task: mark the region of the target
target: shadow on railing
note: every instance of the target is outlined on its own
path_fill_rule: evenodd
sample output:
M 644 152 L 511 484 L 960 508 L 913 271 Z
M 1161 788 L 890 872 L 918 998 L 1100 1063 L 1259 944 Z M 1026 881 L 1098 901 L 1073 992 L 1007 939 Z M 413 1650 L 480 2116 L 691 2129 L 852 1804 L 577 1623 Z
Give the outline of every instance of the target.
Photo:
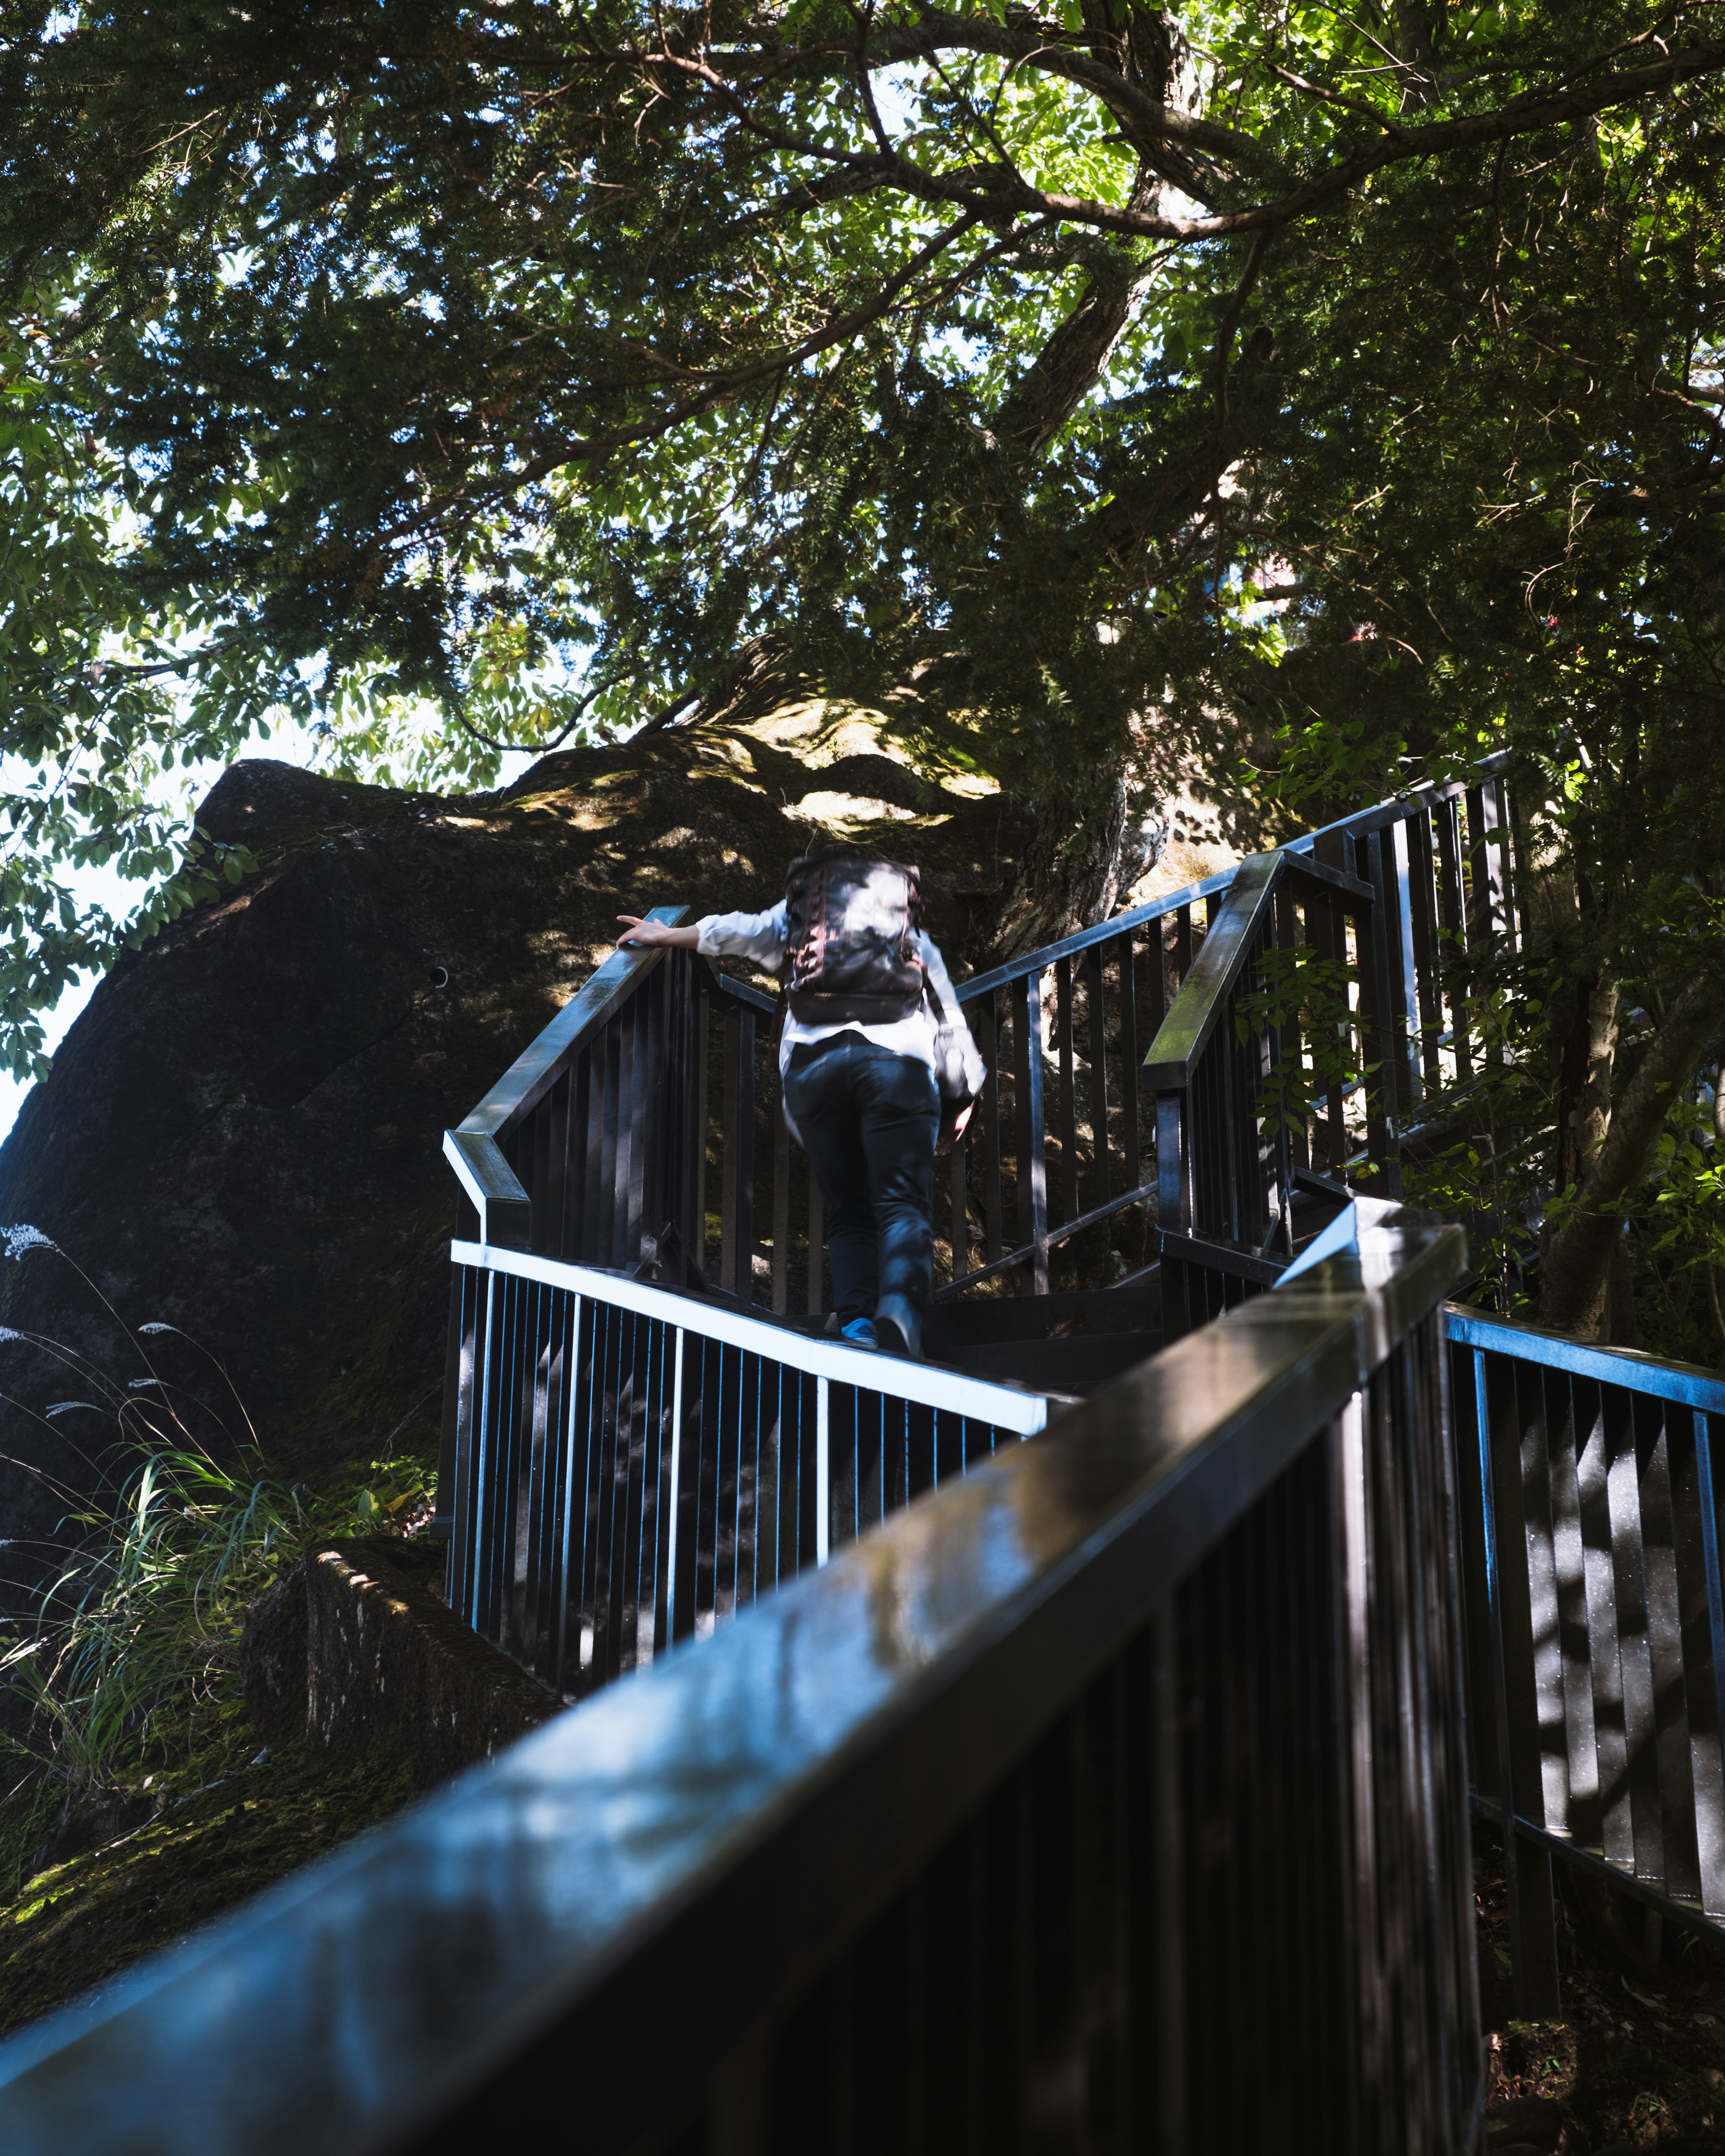
M 1461 1498 L 1473 1785 L 1476 1805 L 1503 1835 L 1518 2010 L 1532 2019 L 1559 2014 L 1553 1898 L 1553 1856 L 1689 1921 L 1725 1926 L 1725 1595 L 1722 1595 L 1719 1447 L 1725 1440 L 1725 1376 L 1624 1350 L 1597 1347 L 1454 1305 L 1447 1312 Z
M 1481 2097 L 1455 1566 L 1438 1305 L 1462 1265 L 1461 1233 L 1363 1203 L 1354 1246 L 1151 1360 L 1062 1419 L 1057 1437 L 1006 1450 L 757 1605 L 700 1650 L 680 1650 L 90 1999 L 0 2047 L 0 2141 L 11 2156 L 314 2148 L 321 2156 L 508 2145 L 568 2115 L 584 2151 L 778 2156 L 921 2148 L 1272 2148 L 1454 2156 L 1476 2145 Z
M 451 1537 L 449 1601 L 472 1625 L 566 1698 L 581 1697 L 721 1623 L 921 1495 L 1045 1425 L 1050 1403 L 1043 1394 L 883 1354 L 609 1270 L 460 1241 L 454 1245 L 458 1369 L 454 1413 L 439 1491 Z

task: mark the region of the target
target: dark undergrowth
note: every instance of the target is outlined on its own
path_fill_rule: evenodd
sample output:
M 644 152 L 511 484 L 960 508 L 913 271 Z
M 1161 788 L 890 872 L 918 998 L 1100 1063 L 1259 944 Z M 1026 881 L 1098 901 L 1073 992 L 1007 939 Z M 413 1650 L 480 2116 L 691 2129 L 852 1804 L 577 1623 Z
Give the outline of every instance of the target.
M 417 1792 L 407 1763 L 374 1753 L 346 1758 L 295 1747 L 277 1748 L 204 1789 L 169 1801 L 165 1809 L 110 1841 L 40 1870 L 0 1910 L 0 2034 L 10 2030 L 80 1995 L 155 1950 L 172 1946 L 208 1921 L 398 1809 Z
M 1487 2146 L 1495 2156 L 1531 2148 L 1584 2156 L 1657 2148 L 1666 2156 L 1725 2156 L 1725 1938 L 1649 1915 L 1644 1906 L 1609 1883 L 1593 1884 L 1559 1861 L 1558 1940 L 1563 2016 L 1554 2021 L 1521 2021 L 1514 2015 L 1501 1845 L 1481 1829 L 1475 1844 L 1482 2016 L 1487 2033 Z
M 404 1548 L 429 1518 L 433 1461 L 410 1452 L 350 1465 L 321 1489 L 285 1483 L 270 1470 L 245 1409 L 218 1362 L 205 1355 L 212 1382 L 200 1393 L 166 1380 L 151 1358 L 168 1326 L 151 1322 L 133 1333 L 136 1368 L 117 1375 L 52 1338 L 11 1333 L 59 1366 L 69 1397 L 36 1409 L 11 1401 L 18 1415 L 73 1429 L 101 1487 L 95 1498 L 64 1490 L 61 1535 L 31 1614 L 4 1626 L 0 1649 L 0 2032 L 64 2003 L 399 1807 L 415 1786 L 407 1763 L 392 1757 L 341 1758 L 291 1746 L 268 1751 L 246 1712 L 242 1651 L 247 1609 L 299 1559 L 328 1539 L 378 1537 Z M 98 1296 L 95 1285 L 38 1229 L 0 1229 L 10 1259 L 66 1265 Z

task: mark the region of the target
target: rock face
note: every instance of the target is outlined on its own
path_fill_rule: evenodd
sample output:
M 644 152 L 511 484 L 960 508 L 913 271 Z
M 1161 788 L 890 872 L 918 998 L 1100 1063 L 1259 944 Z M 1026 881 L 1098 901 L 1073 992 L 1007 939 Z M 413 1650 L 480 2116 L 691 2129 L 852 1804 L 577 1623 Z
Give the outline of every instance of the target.
M 959 965 L 985 944 L 1015 859 L 1017 829 L 998 795 L 941 790 L 883 748 L 878 721 L 803 704 L 738 729 L 690 728 L 621 747 L 553 755 L 501 794 L 448 798 L 341 783 L 261 759 L 236 763 L 210 793 L 200 818 L 213 834 L 251 845 L 261 872 L 123 958 L 99 987 L 0 1152 L 0 1225 L 28 1223 L 52 1239 L 90 1279 L 40 1248 L 0 1262 L 0 1326 L 66 1343 L 126 1385 L 146 1373 L 131 1329 L 152 1321 L 181 1328 L 146 1343 L 200 1440 L 218 1449 L 244 1434 L 238 1395 L 277 1472 L 313 1477 L 350 1460 L 435 1444 L 455 1190 L 439 1142 L 606 953 L 618 912 L 682 901 L 698 912 L 771 903 L 791 857 L 843 837 L 922 864 L 933 931 Z M 0 1337 L 0 1529 L 15 1578 L 33 1573 L 74 1496 L 90 1492 L 114 1425 L 81 1409 L 44 1423 L 33 1410 L 90 1389 L 28 1341 Z

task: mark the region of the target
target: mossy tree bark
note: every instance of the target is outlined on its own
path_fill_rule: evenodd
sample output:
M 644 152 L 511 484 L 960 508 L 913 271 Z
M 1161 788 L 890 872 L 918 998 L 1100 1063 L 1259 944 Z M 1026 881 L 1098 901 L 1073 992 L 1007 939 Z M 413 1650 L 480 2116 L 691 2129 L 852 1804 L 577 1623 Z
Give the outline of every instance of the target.
M 1602 1108 L 1598 1075 L 1603 1065 L 1609 1101 L 1609 1054 L 1615 1050 L 1616 984 L 1599 983 L 1588 998 L 1586 1019 L 1589 1040 L 1598 1045 L 1574 1127 L 1578 1143 L 1604 1118 L 1604 1127 L 1585 1161 L 1573 1204 L 1564 1207 L 1547 1239 L 1542 1258 L 1538 1322 L 1592 1341 L 1605 1336 L 1610 1315 L 1614 1270 L 1620 1269 L 1623 1209 L 1646 1178 L 1668 1112 L 1693 1077 L 1710 1041 L 1725 1027 L 1725 970 L 1714 961 L 1694 973 L 1666 1010 L 1620 1099 L 1608 1111 Z M 1567 1150 L 1568 1131 L 1559 1137 Z

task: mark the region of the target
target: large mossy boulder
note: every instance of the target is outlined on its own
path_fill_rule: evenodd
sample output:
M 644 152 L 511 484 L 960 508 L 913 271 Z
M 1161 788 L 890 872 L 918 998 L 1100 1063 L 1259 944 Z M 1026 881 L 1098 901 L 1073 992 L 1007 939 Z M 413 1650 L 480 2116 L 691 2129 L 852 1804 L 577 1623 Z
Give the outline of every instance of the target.
M 242 1424 L 206 1356 L 223 1365 L 279 1472 L 311 1477 L 382 1450 L 433 1446 L 439 1410 L 454 1189 L 439 1142 L 607 952 L 617 912 L 681 901 L 698 911 L 770 903 L 793 855 L 842 837 L 922 864 L 934 931 L 961 966 L 985 946 L 1012 872 L 1018 830 L 998 794 L 942 789 L 885 749 L 878 724 L 855 711 L 803 703 L 738 728 L 696 728 L 547 758 L 501 794 L 446 798 L 334 781 L 264 759 L 239 762 L 214 787 L 199 815 L 213 835 L 251 846 L 260 872 L 122 958 L 95 993 L 0 1152 L 0 1224 L 29 1223 L 88 1274 L 88 1286 L 49 1250 L 0 1263 L 0 1326 L 64 1342 L 125 1383 L 146 1374 L 131 1329 L 153 1320 L 181 1329 L 148 1341 L 155 1369 Z M 44 1423 L 37 1409 L 88 1391 L 25 1340 L 0 1340 L 0 1527 L 19 1573 L 33 1571 L 112 1427 L 76 1409 Z

